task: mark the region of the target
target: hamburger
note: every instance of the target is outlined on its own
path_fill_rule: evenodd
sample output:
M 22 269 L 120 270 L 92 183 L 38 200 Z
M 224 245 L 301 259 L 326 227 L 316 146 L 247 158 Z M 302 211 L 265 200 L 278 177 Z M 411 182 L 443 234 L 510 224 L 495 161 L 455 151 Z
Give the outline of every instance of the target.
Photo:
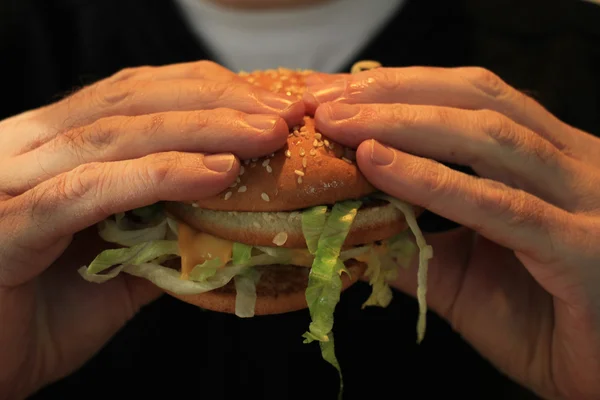
M 286 144 L 276 152 L 261 158 L 243 160 L 237 179 L 229 188 L 218 195 L 193 202 L 163 202 L 113 216 L 99 224 L 99 235 L 112 246 L 79 270 L 82 278 L 100 284 L 123 272 L 146 279 L 176 298 L 204 309 L 247 317 L 290 312 L 308 308 L 312 321 L 304 334 L 305 342 L 319 341 L 325 359 L 341 373 L 335 355 L 332 332 L 334 311 L 342 292 L 362 278 L 372 285 L 372 293 L 362 306 L 387 306 L 393 295 L 387 283 L 395 278 L 399 266 L 407 266 L 419 251 L 419 302 L 418 341 L 422 340 L 425 329 L 426 262 L 432 255 L 419 230 L 416 219 L 422 210 L 379 192 L 363 176 L 354 160 L 354 152 L 317 131 L 312 115 L 305 115 L 302 124 L 290 128 Z M 303 96 L 305 77 L 312 72 L 280 69 L 240 74 L 248 83 L 299 98 Z M 378 66 L 371 62 L 354 65 L 352 72 Z

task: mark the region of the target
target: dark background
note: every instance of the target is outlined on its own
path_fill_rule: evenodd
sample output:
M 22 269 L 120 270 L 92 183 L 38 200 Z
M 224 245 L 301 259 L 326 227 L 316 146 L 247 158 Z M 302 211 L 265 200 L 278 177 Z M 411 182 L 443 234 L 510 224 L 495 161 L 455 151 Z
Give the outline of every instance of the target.
M 234 399 L 244 396 L 266 399 L 334 399 L 337 392 L 337 372 L 321 359 L 317 343 L 303 345 L 301 335 L 309 325 L 308 311 L 244 320 L 233 316 L 203 311 L 166 296 L 141 311 L 97 356 L 73 375 L 40 391 L 32 400 L 51 399 L 166 396 L 170 398 Z M 498 0 L 476 1 L 410 0 L 394 20 L 356 59 L 376 59 L 386 66 L 430 65 L 437 66 L 479 65 L 490 69 L 512 85 L 532 95 L 562 120 L 596 134 L 600 133 L 600 7 L 579 1 Z M 164 0 L 42 0 L 1 0 L 0 5 L 0 76 L 2 80 L 1 118 L 55 101 L 80 87 L 130 66 L 155 65 L 212 58 L 190 33 L 171 2 Z M 370 292 L 367 284 L 357 284 L 346 292 L 336 310 L 335 333 L 337 354 L 345 375 L 346 399 L 381 398 L 438 398 L 440 393 L 465 399 L 524 399 L 533 397 L 496 371 L 433 313 L 429 314 L 427 337 L 420 346 L 415 345 L 416 301 L 399 293 L 388 309 L 359 309 Z M 420 222 L 425 232 L 452 229 L 452 224 L 428 213 Z

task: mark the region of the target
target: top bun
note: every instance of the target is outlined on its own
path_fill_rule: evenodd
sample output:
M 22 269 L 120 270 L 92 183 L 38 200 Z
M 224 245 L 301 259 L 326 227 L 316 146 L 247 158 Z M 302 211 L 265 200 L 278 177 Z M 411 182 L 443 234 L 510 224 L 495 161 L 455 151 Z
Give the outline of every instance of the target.
M 302 125 L 291 127 L 287 142 L 280 150 L 265 157 L 243 161 L 236 185 L 215 196 L 196 201 L 195 205 L 204 209 L 222 211 L 238 211 L 261 212 L 290 211 L 320 205 L 332 204 L 343 200 L 359 198 L 376 191 L 361 173 L 354 161 L 354 151 L 316 132 L 313 117 L 306 115 Z M 276 70 L 258 71 L 240 74 L 250 83 L 277 92 L 301 99 L 305 86 L 304 77 L 311 72 L 301 72 L 280 68 Z

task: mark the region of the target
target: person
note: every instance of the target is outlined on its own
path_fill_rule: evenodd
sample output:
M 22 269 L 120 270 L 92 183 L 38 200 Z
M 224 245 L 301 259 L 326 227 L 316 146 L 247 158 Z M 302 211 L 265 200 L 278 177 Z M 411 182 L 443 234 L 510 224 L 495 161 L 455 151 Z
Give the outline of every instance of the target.
M 336 315 L 338 356 L 346 375 L 346 398 L 409 393 L 428 398 L 437 390 L 467 398 L 515 398 L 529 394 L 510 384 L 513 380 L 539 397 L 551 399 L 600 399 L 600 244 L 600 138 L 599 95 L 598 6 L 590 3 L 496 2 L 382 1 L 379 8 L 360 1 L 217 1 L 213 4 L 194 0 L 137 2 L 53 0 L 16 2 L 4 14 L 1 71 L 6 83 L 1 123 L 0 222 L 0 399 L 160 395 L 232 398 L 241 394 L 263 398 L 331 398 L 336 392 L 335 371 L 318 360 L 318 350 L 302 344 L 299 336 L 308 320 L 306 312 L 241 321 L 232 316 L 201 311 L 162 295 L 148 283 L 125 276 L 100 286 L 86 283 L 74 272 L 103 246 L 95 238 L 93 225 L 109 215 L 162 200 L 190 200 L 220 192 L 236 178 L 241 159 L 269 154 L 286 140 L 287 130 L 307 110 L 313 112 L 320 132 L 357 150 L 357 162 L 367 178 L 380 190 L 429 210 L 423 223 L 434 252 L 429 271 L 428 304 L 437 315 L 429 315 L 428 338 L 417 348 L 413 341 L 414 303 L 416 280 L 415 269 L 400 273 L 395 299 L 387 310 L 359 309 L 365 290 L 359 283 L 343 295 Z M 295 101 L 242 83 L 235 71 L 286 64 L 324 72 L 315 74 L 302 101 Z M 349 65 L 359 59 L 377 59 L 384 67 L 348 75 Z

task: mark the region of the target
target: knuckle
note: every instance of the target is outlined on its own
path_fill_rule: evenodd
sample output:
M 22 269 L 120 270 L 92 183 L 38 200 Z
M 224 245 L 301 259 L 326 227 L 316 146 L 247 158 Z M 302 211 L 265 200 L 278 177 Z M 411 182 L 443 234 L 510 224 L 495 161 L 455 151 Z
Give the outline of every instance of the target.
M 497 75 L 488 69 L 480 67 L 470 67 L 464 69 L 466 73 L 466 77 L 473 86 L 487 95 L 496 98 L 500 98 L 504 96 L 509 92 L 507 84 Z
M 208 112 L 201 110 L 198 110 L 187 113 L 184 119 L 184 125 L 192 127 L 196 131 L 203 131 L 211 125 L 210 116 Z
M 133 78 L 144 73 L 151 71 L 153 68 L 149 66 L 142 66 L 138 67 L 131 67 L 125 68 L 112 75 L 107 81 L 111 83 L 115 83 Z
M 98 194 L 102 192 L 106 175 L 102 173 L 103 163 L 90 163 L 80 165 L 67 173 L 62 174 L 58 176 L 53 189 L 56 193 L 56 197 L 62 200 L 73 200 L 84 199 L 89 200 L 95 198 Z
M 455 177 L 454 179 L 451 171 L 444 168 L 439 168 L 438 162 L 430 161 L 417 163 L 410 169 L 414 171 L 414 176 L 419 176 L 419 182 L 427 196 L 430 204 L 437 199 L 441 199 L 451 195 L 456 188 Z M 427 203 L 425 207 L 430 206 Z
M 121 127 L 125 122 L 123 117 L 109 117 L 107 118 L 101 119 L 94 122 L 84 129 L 80 136 L 79 142 L 84 148 L 88 148 L 96 154 L 101 151 L 107 148 L 115 142 Z
M 418 124 L 421 118 L 421 116 L 415 108 L 409 106 L 395 105 L 389 108 L 389 112 L 391 113 L 390 123 L 396 127 L 399 125 L 404 129 L 408 129 L 415 128 Z M 377 114 L 373 116 L 375 121 L 378 119 L 377 115 L 382 115 L 384 110 L 380 109 L 375 109 Z
M 145 168 L 141 169 L 142 173 L 141 179 L 150 191 L 155 192 L 174 177 L 178 169 L 182 164 L 182 155 L 177 152 L 168 152 L 164 153 L 156 154 L 149 158 L 147 163 L 145 163 Z
M 498 112 L 491 110 L 480 110 L 475 111 L 478 115 L 482 131 L 497 144 L 514 149 L 520 148 L 524 144 L 522 135 L 520 135 L 515 125 L 509 118 Z
M 97 104 L 101 108 L 108 108 L 123 104 L 128 100 L 131 99 L 142 84 L 141 80 L 128 79 L 117 82 L 110 82 L 107 84 L 99 85 L 101 84 L 90 86 L 90 100 L 93 104 Z
M 522 154 L 528 158 L 549 166 L 553 165 L 559 161 L 560 152 L 552 145 L 538 136 L 533 132 L 516 124 L 509 118 L 499 112 L 488 110 L 479 110 L 480 122 L 483 132 L 492 140 L 494 145 L 499 145 L 514 153 L 518 153 Z
M 371 84 L 384 91 L 389 91 L 393 92 L 400 88 L 405 77 L 405 74 L 398 69 L 389 69 L 377 68 L 369 71 L 368 76 L 366 83 L 367 85 Z
M 150 140 L 158 134 L 164 130 L 165 122 L 167 117 L 167 113 L 156 113 L 142 117 L 143 121 L 139 127 L 139 128 L 146 139 Z M 133 120 L 138 118 L 134 117 L 135 118 L 127 119 L 127 120 L 133 123 Z
M 193 68 L 195 70 L 202 71 L 207 70 L 209 71 L 219 69 L 220 67 L 218 64 L 212 61 L 208 60 L 201 60 L 194 63 Z

